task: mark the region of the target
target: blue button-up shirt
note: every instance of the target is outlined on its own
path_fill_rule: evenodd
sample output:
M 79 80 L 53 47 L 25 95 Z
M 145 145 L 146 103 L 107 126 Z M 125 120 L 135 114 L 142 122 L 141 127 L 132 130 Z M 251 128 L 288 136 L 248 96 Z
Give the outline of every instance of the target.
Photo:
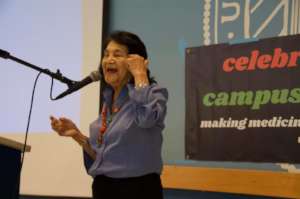
M 130 83 L 122 89 L 122 91 L 114 105 L 120 108 L 108 125 L 104 135 L 102 144 L 98 145 L 97 140 L 101 123 L 101 116 L 90 125 L 90 134 L 89 141 L 93 149 L 96 153 L 96 159 L 92 160 L 88 154 L 84 153 L 84 163 L 89 174 L 94 177 L 98 175 L 104 175 L 115 178 L 134 177 L 152 173 L 156 173 L 160 174 L 162 170 L 162 159 L 161 155 L 162 141 L 162 131 L 164 128 L 164 121 L 166 113 L 166 105 L 168 97 L 167 89 L 160 87 L 156 84 L 152 84 L 144 88 L 136 89 Z M 104 90 L 104 102 L 110 107 L 113 93 L 109 87 Z

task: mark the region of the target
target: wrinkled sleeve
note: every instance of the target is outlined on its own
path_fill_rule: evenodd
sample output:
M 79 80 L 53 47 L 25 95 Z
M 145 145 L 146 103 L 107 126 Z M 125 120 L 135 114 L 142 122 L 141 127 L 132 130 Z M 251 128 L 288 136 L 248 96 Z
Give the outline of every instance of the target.
M 132 102 L 135 115 L 135 121 L 137 125 L 143 128 L 150 128 L 158 124 L 163 124 L 167 109 L 166 105 L 168 98 L 168 92 L 166 88 L 159 87 L 159 86 L 155 84 L 145 87 L 146 88 L 135 89 L 132 85 L 128 85 L 129 93 L 129 97 Z
M 83 150 L 83 156 L 84 164 L 87 174 L 90 168 L 94 162 L 94 159 L 91 158 L 90 155 Z

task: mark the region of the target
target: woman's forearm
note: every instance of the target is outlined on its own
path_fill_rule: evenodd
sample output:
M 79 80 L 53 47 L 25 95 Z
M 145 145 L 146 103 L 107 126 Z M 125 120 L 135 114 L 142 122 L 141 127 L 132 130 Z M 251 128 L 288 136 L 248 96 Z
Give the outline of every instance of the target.
M 96 153 L 92 148 L 88 140 L 88 137 L 87 137 L 81 133 L 78 133 L 78 134 L 72 137 L 84 150 L 91 158 L 95 160 L 96 156 Z

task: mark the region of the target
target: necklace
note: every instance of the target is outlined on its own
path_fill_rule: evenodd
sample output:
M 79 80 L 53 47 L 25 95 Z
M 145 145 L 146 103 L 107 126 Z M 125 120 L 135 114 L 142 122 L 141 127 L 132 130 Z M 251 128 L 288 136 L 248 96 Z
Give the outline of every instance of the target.
M 107 103 L 104 102 L 101 112 L 101 125 L 99 130 L 99 134 L 97 139 L 97 143 L 99 147 L 103 142 L 104 134 L 105 134 L 107 129 L 107 125 L 111 123 L 114 116 L 119 112 L 121 108 L 128 100 L 128 96 L 127 89 L 123 89 L 120 95 L 119 99 L 117 103 L 112 105 L 112 109 L 108 119 L 108 109 Z
M 101 126 L 99 131 L 99 135 L 97 141 L 98 145 L 101 145 L 103 142 L 103 138 L 105 133 L 107 129 L 107 123 L 110 123 L 115 114 L 119 112 L 120 108 L 116 107 L 114 107 L 112 108 L 112 112 L 109 119 L 107 119 L 108 108 L 106 104 L 104 104 L 102 108 L 101 115 Z

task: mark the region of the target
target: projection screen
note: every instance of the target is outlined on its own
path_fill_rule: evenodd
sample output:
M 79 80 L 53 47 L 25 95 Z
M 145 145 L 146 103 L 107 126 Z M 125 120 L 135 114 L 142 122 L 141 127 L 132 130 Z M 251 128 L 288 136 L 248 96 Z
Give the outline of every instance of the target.
M 24 1 L 14 0 L 0 0 L 0 25 L 1 29 L 0 48 L 9 52 L 14 56 L 43 68 L 47 68 L 54 72 L 58 69 L 64 76 L 77 81 L 85 77 L 98 68 L 101 50 L 103 0 L 47 0 L 43 1 L 37 0 L 28 0 Z M 60 137 L 51 130 L 48 116 L 53 115 L 59 117 L 64 116 L 73 120 L 87 136 L 89 123 L 97 117 L 99 104 L 99 83 L 91 84 L 77 92 L 57 101 L 50 101 L 50 92 L 51 78 L 46 75 L 40 75 L 36 89 L 29 132 L 28 143 L 32 148 L 31 152 L 26 153 L 21 178 L 21 194 L 26 195 L 71 196 L 86 197 L 91 195 L 91 177 L 87 175 L 83 165 L 82 150 L 74 141 L 69 138 Z M 30 101 L 33 84 L 38 72 L 13 61 L 0 58 L 0 67 L 1 71 L 0 86 L 1 97 L 0 110 L 0 135 L 24 143 L 27 119 L 30 105 Z M 58 81 L 54 81 L 53 97 L 67 89 L 66 85 Z

